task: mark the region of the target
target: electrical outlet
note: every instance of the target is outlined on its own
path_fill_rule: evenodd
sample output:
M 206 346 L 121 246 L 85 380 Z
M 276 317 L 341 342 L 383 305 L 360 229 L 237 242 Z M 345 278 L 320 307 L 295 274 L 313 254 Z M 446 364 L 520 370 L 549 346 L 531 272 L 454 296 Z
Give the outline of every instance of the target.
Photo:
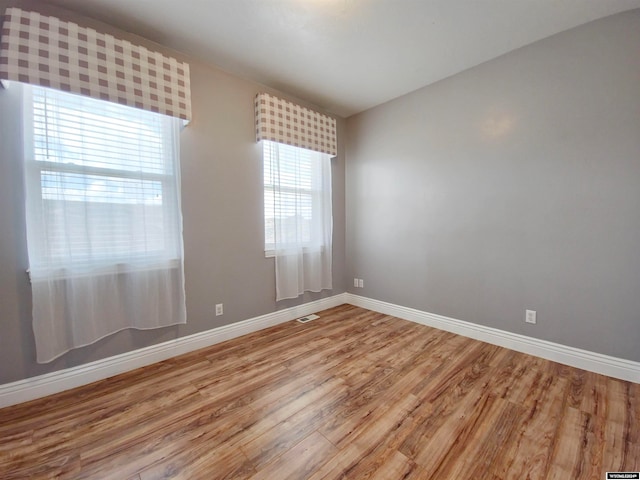
M 363 279 L 358 279 L 358 287 L 363 289 L 364 285 Z
M 356 278 L 354 278 L 354 283 L 353 281 L 354 287 L 356 287 L 357 289 L 358 285 L 358 279 Z
M 530 310 L 526 310 L 525 315 L 525 321 L 526 323 L 535 324 L 537 323 L 536 315 L 536 311 Z
M 215 315 L 218 316 L 224 315 L 223 314 L 223 304 L 216 304 L 215 309 Z

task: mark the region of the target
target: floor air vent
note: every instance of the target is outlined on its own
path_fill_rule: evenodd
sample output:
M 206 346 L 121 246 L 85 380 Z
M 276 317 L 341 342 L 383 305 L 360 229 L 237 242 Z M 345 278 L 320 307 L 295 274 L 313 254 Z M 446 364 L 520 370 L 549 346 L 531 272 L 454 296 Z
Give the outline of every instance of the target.
M 298 322 L 302 323 L 306 323 L 316 319 L 320 317 L 319 316 L 314 314 L 310 314 L 310 315 L 305 316 L 297 319 Z

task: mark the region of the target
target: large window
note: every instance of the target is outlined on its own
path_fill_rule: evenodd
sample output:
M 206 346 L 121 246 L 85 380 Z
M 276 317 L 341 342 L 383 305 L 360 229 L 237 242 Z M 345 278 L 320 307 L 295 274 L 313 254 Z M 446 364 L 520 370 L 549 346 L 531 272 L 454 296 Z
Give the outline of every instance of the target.
M 323 223 L 327 207 L 325 198 L 329 197 L 329 209 L 330 207 L 330 181 L 326 182 L 327 170 L 323 164 L 330 165 L 329 155 L 296 147 L 263 140 L 264 181 L 265 252 L 271 256 L 276 249 L 276 244 L 281 249 L 290 246 L 302 246 L 306 248 L 322 247 L 326 243 Z
M 48 362 L 71 349 L 91 344 L 106 336 L 127 328 L 152 329 L 186 322 L 179 172 L 179 137 L 181 120 L 152 112 L 55 90 L 23 84 L 27 236 L 33 299 L 33 322 L 38 362 Z
M 178 204 L 176 158 L 176 119 L 147 111 L 40 87 L 25 86 L 25 149 L 28 198 L 30 264 L 34 275 L 58 272 L 61 276 L 112 269 L 119 264 L 125 263 L 154 268 L 170 260 L 178 260 L 181 254 L 181 228 Z

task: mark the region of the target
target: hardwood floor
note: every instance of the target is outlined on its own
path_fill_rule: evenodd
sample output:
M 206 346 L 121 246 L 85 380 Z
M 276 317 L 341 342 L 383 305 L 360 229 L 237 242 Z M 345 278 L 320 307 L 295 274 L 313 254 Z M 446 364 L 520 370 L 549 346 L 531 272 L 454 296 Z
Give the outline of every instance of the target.
M 382 479 L 604 479 L 606 471 L 640 471 L 640 385 L 601 376 L 348 305 L 321 312 L 321 318 L 306 324 L 291 322 L 67 392 L 0 410 L 0 479 L 83 478 L 130 480 L 179 479 Z

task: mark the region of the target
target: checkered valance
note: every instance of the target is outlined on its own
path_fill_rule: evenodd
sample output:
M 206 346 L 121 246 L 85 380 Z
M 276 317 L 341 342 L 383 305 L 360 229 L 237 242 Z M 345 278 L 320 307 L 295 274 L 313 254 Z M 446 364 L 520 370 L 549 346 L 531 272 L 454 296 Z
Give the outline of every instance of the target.
M 0 35 L 0 78 L 49 87 L 123 104 L 189 120 L 191 116 L 189 65 L 103 33 L 52 17 L 16 8 L 8 8 L 5 13 L 4 21 Z
M 320 113 L 265 93 L 261 93 L 256 96 L 255 102 L 256 126 L 256 135 L 257 141 L 268 140 L 329 154 L 334 157 L 337 153 L 336 120 Z

